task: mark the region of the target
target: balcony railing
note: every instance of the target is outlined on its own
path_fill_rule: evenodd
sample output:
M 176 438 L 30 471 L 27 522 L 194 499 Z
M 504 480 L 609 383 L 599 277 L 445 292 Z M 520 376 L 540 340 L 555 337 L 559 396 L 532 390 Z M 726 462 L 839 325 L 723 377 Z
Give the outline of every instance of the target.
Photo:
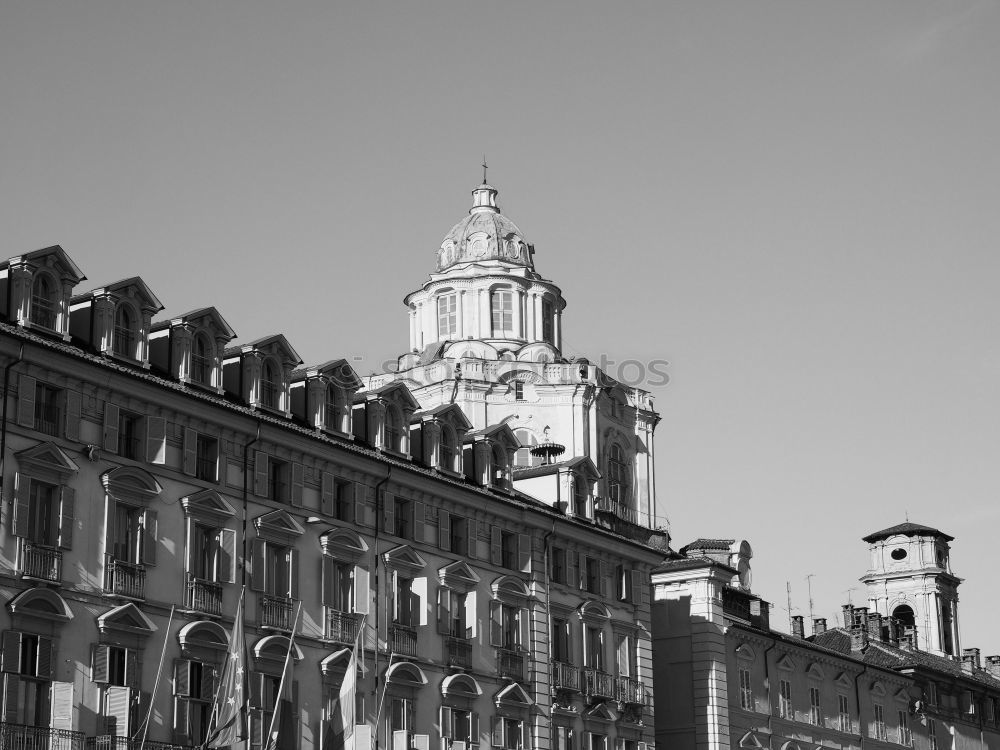
M 507 649 L 498 648 L 496 656 L 498 674 L 501 678 L 505 678 L 520 682 L 525 681 L 525 656 L 523 652 Z
M 620 702 L 625 703 L 641 705 L 645 705 L 646 701 L 646 694 L 644 684 L 636 679 L 631 677 L 621 676 L 614 679 L 614 683 L 615 699 Z
M 59 436 L 61 431 L 62 418 L 61 411 L 58 405 L 53 403 L 36 403 L 35 408 L 35 425 L 37 430 L 44 433 L 55 436 Z
M 417 656 L 417 628 L 400 624 L 392 624 L 389 631 L 390 649 L 392 653 L 403 656 Z
M 160 742 L 148 740 L 144 742 L 140 739 L 133 739 L 129 737 L 117 735 L 100 735 L 86 738 L 84 750 L 194 750 L 194 746 Z
M 612 515 L 621 520 L 634 525 L 640 525 L 637 511 L 618 500 L 608 497 L 597 497 L 595 500 L 595 510 L 599 513 L 604 513 Z
M 577 666 L 558 661 L 553 661 L 551 665 L 552 669 L 551 677 L 552 689 L 558 689 L 580 691 L 580 671 Z
M 144 599 L 145 569 L 143 565 L 125 562 L 108 556 L 106 565 L 107 577 L 105 588 L 110 593 L 135 599 Z
M 295 605 L 296 600 L 287 597 L 264 595 L 260 597 L 259 608 L 259 621 L 261 626 L 288 631 L 292 630 Z
M 609 699 L 616 699 L 614 680 L 610 674 L 594 669 L 583 668 L 584 686 L 584 693 L 589 696 L 599 697 Z
M 330 607 L 326 607 L 325 638 L 342 643 L 353 643 L 357 637 L 360 621 L 359 615 L 340 611 Z
M 470 668 L 472 664 L 472 645 L 469 639 L 451 636 L 447 636 L 446 641 L 447 661 L 448 665 L 463 668 Z
M 218 583 L 193 577 L 189 577 L 187 588 L 186 606 L 191 610 L 217 616 L 222 614 L 222 606 L 223 586 Z
M 59 550 L 46 547 L 42 547 L 26 542 L 23 547 L 21 565 L 21 576 L 52 582 L 61 582 L 61 577 L 63 553 Z
M 0 746 L 5 750 L 84 750 L 85 736 L 83 732 L 61 729 L 5 723 L 0 723 Z

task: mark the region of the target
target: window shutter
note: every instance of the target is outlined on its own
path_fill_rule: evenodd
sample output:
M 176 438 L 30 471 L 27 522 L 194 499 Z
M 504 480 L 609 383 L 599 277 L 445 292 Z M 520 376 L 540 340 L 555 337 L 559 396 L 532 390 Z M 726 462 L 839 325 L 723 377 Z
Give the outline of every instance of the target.
M 478 556 L 478 543 L 477 522 L 474 517 L 467 517 L 466 523 L 467 556 L 471 559 L 476 559 Z
M 61 487 L 61 497 L 59 527 L 59 547 L 63 549 L 71 549 L 73 540 L 74 517 L 75 503 L 75 493 L 74 489 L 68 486 Z
M 119 407 L 107 401 L 105 405 L 103 432 L 103 447 L 105 451 L 112 453 L 118 453 L 119 413 Z
M 578 588 L 586 590 L 587 581 L 587 559 L 585 554 L 581 553 L 579 555 L 578 580 L 576 584 Z
M 490 527 L 491 535 L 491 562 L 493 565 L 500 566 L 502 562 L 501 530 L 498 526 L 494 525 Z
M 437 594 L 437 618 L 438 632 L 442 634 L 450 634 L 450 617 L 451 593 L 449 589 L 442 587 L 438 587 Z
M 351 483 L 348 487 L 349 494 L 354 498 L 354 522 L 358 525 L 372 525 L 367 516 L 366 509 L 366 500 L 368 491 L 370 488 L 365 485 L 360 492 L 357 484 Z
M 4 683 L 3 720 L 5 723 L 22 724 L 22 718 L 18 713 L 20 678 L 17 674 L 4 674 Z
M 79 441 L 79 433 L 82 410 L 82 398 L 80 393 L 72 390 L 65 391 L 66 401 L 65 427 L 64 425 L 65 436 L 68 440 L 75 441 Z
M 439 708 L 439 719 L 440 735 L 442 739 L 452 739 L 452 717 L 451 708 L 443 706 Z
M 439 547 L 444 550 L 450 551 L 451 532 L 451 517 L 449 513 L 443 509 L 439 509 L 438 514 L 438 539 Z
M 254 494 L 261 497 L 268 497 L 269 476 L 268 463 L 268 454 L 263 451 L 255 451 L 254 468 Z
M 0 650 L 0 669 L 5 672 L 20 673 L 20 653 L 21 633 L 17 631 L 8 630 L 3 632 L 2 639 L 2 650 Z
M 188 428 L 184 428 L 183 435 L 183 452 L 182 467 L 183 473 L 189 476 L 193 476 L 196 474 L 197 462 L 197 433 L 194 429 Z
M 336 573 L 337 562 L 331 558 L 324 555 L 322 558 L 321 577 L 321 603 L 325 606 L 332 606 L 335 601 Z
M 505 725 L 502 717 L 495 715 L 493 718 L 492 735 L 491 742 L 492 746 L 500 748 L 504 747 L 504 733 Z
M 288 559 L 290 578 L 288 585 L 288 595 L 294 599 L 299 599 L 299 588 L 298 551 L 294 548 L 289 548 L 288 553 Z
M 190 673 L 191 661 L 183 659 L 176 659 L 174 662 L 174 690 L 173 692 L 175 696 L 189 697 L 191 695 L 190 686 Z
M 128 687 L 137 688 L 139 685 L 137 659 L 137 652 L 129 647 L 126 651 L 126 671 L 125 682 Z
M 354 572 L 353 590 L 354 598 L 354 612 L 358 614 L 368 614 L 369 610 L 369 599 L 370 595 L 369 582 L 369 570 L 356 565 Z
M 175 743 L 185 745 L 190 744 L 190 736 L 188 732 L 190 707 L 189 702 L 185 697 L 175 696 L 174 701 L 173 736 Z
M 609 567 L 606 561 L 603 560 L 599 560 L 600 590 L 600 596 L 607 598 L 609 594 L 608 588 L 609 572 Z
M 166 420 L 161 417 L 146 417 L 145 421 L 146 431 L 146 459 L 149 463 L 162 465 L 166 463 Z
M 252 540 L 251 563 L 251 589 L 260 592 L 264 592 L 265 582 L 265 542 L 259 539 Z
M 470 740 L 472 744 L 479 744 L 480 737 L 479 714 L 473 711 L 470 715 Z
M 131 733 L 130 722 L 130 688 L 108 685 L 105 689 L 105 704 L 104 708 L 105 728 L 105 733 L 128 737 Z
M 17 423 L 21 426 L 33 429 L 35 416 L 34 412 L 35 408 L 36 378 L 21 374 L 18 380 Z
M 92 681 L 99 684 L 108 682 L 108 656 L 109 648 L 107 645 L 99 644 L 92 647 Z
M 477 597 L 475 592 L 466 593 L 464 600 L 464 612 L 465 638 L 472 639 L 475 635 L 475 627 L 477 622 L 476 613 L 476 601 Z
M 216 681 L 216 669 L 203 663 L 200 690 L 200 694 L 204 700 L 206 698 L 212 699 L 215 697 Z
M 531 624 L 529 610 L 525 608 L 519 609 L 518 626 L 518 636 L 519 640 L 518 645 L 522 650 L 532 651 L 531 644 L 531 639 L 530 628 Z
M 51 714 L 51 729 L 73 730 L 74 684 L 70 682 L 52 681 L 50 693 Z
M 322 472 L 321 477 L 321 511 L 324 515 L 335 516 L 336 500 L 336 482 L 334 476 L 328 472 Z
M 532 552 L 531 537 L 526 534 L 518 534 L 518 567 L 523 573 L 531 573 L 531 564 Z
M 232 529 L 221 529 L 219 532 L 220 545 L 219 550 L 218 571 L 220 582 L 225 583 L 234 583 L 236 573 L 235 569 L 236 557 L 235 551 L 236 541 L 236 531 Z
M 412 526 L 412 540 L 421 543 L 425 542 L 425 526 L 424 503 L 413 501 L 411 505 L 413 517 Z
M 383 512 L 383 531 L 387 533 L 394 533 L 395 520 L 394 516 L 395 512 L 395 499 L 393 495 L 383 492 L 382 496 Z
M 291 463 L 291 481 L 290 504 L 295 507 L 301 507 L 303 495 L 304 475 L 304 467 L 302 463 L 296 462 Z
M 530 722 L 522 720 L 520 723 L 521 735 L 521 746 L 524 750 L 528 750 L 532 747 L 531 743 Z
M 631 581 L 631 602 L 636 605 L 641 605 L 643 602 L 644 581 L 642 571 L 638 569 L 633 569 L 630 571 Z
M 52 677 L 54 665 L 54 643 L 51 638 L 38 636 L 37 641 L 37 656 L 35 676 L 48 680 Z
M 146 509 L 143 514 L 143 529 L 142 558 L 143 564 L 152 566 L 156 564 L 157 532 L 157 512 L 150 509 Z
M 500 602 L 496 601 L 490 601 L 490 644 L 496 646 L 503 646 L 502 618 L 502 606 Z
M 20 472 L 16 472 L 15 478 L 14 509 L 12 521 L 12 531 L 15 536 L 28 537 L 30 533 L 29 519 L 30 509 L 29 499 L 30 495 L 30 485 L 31 479 Z

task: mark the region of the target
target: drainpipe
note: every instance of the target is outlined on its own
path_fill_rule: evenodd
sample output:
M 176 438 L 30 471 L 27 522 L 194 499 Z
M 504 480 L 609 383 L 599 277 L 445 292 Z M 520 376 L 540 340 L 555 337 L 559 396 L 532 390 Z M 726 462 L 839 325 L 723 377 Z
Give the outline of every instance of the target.
M 767 728 L 769 739 L 769 746 L 773 738 L 773 733 L 772 720 L 773 716 L 772 693 L 772 688 L 769 673 L 769 666 L 768 655 L 777 645 L 776 639 L 764 652 L 763 659 L 768 706 L 767 714 L 768 718 L 767 723 Z
M 260 420 L 258 418 L 256 428 L 256 437 L 243 445 L 243 463 L 242 520 L 242 556 L 243 562 L 241 574 L 241 584 L 244 588 L 246 583 L 247 557 L 248 502 L 249 470 L 249 455 L 250 447 L 260 440 L 261 426 Z
M 378 632 L 381 600 L 379 568 L 380 557 L 378 549 L 379 535 L 382 517 L 382 512 L 381 490 L 391 477 L 392 465 L 387 467 L 387 475 L 375 486 L 375 513 L 373 546 L 374 558 L 373 562 L 374 586 L 376 594 L 375 603 L 375 637 L 374 660 L 374 682 L 372 692 L 373 700 L 376 706 L 381 705 L 378 699 L 378 689 L 380 681 L 378 670 L 379 656 Z M 379 730 L 378 725 L 379 717 L 377 713 L 374 731 L 374 742 L 375 750 L 379 750 Z M 383 570 L 385 565 L 382 560 Z
M 860 690 L 859 680 L 867 671 L 867 664 L 863 664 L 863 669 L 855 678 L 855 687 L 856 709 L 858 716 L 859 728 L 859 747 L 863 749 L 865 746 L 865 737 L 861 711 Z
M 8 401 L 10 374 L 13 368 L 23 361 L 24 342 L 21 342 L 17 359 L 6 366 L 4 372 L 3 401 L 2 415 L 0 423 L 0 501 L 2 503 L 4 482 L 4 472 L 6 453 L 6 444 L 8 417 Z

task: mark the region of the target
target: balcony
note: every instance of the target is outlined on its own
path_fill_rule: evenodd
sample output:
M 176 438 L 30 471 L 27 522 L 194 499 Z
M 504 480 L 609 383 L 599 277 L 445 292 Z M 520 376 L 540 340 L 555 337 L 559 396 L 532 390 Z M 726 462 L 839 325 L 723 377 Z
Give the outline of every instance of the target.
M 389 646 L 391 653 L 403 656 L 417 656 L 417 629 L 411 626 L 395 623 L 390 626 L 389 633 Z
M 105 589 L 108 593 L 133 599 L 144 599 L 145 569 L 144 565 L 129 563 L 106 556 L 106 578 Z
M 615 689 L 614 678 L 608 673 L 594 669 L 583 668 L 584 688 L 584 692 L 587 696 L 591 696 L 606 699 L 617 699 Z
M 645 705 L 646 701 L 646 691 L 643 683 L 634 678 L 623 676 L 614 678 L 614 684 L 615 698 L 618 702 L 637 705 Z
M 558 661 L 553 661 L 551 665 L 551 685 L 553 689 L 569 690 L 579 692 L 581 687 L 580 682 L 580 670 L 577 666 Z
M 100 735 L 86 738 L 84 750 L 195 750 L 195 746 L 160 742 L 148 740 L 144 742 L 139 739 L 133 739 L 129 737 L 116 735 Z
M 357 637 L 360 623 L 360 615 L 340 611 L 330 607 L 325 607 L 325 638 L 344 644 L 353 644 Z
M 446 636 L 445 642 L 447 665 L 466 669 L 471 667 L 472 663 L 472 644 L 469 639 L 452 636 Z
M 594 498 L 595 519 L 597 524 L 631 540 L 661 549 L 666 549 L 669 537 L 666 530 L 652 525 L 653 519 L 624 502 L 614 498 L 598 496 Z
M 525 681 L 525 654 L 522 652 L 508 649 L 498 648 L 496 652 L 497 669 L 498 675 L 502 678 L 509 679 L 517 682 L 521 682 Z
M 272 628 L 287 631 L 292 631 L 295 605 L 297 600 L 288 597 L 265 595 L 261 595 L 259 602 L 259 622 L 261 627 Z
M 25 542 L 22 549 L 21 568 L 20 573 L 23 577 L 58 583 L 61 579 L 63 553 L 59 550 L 52 548 L 38 546 L 29 542 Z
M 222 584 L 189 576 L 186 595 L 186 606 L 194 611 L 216 616 L 222 616 L 222 601 L 223 589 Z
M 726 616 L 740 620 L 756 628 L 763 630 L 769 630 L 769 603 L 751 594 L 732 587 L 725 587 L 722 591 L 723 612 Z
M 0 746 L 5 750 L 84 750 L 85 737 L 83 732 L 61 729 L 5 723 L 0 723 Z

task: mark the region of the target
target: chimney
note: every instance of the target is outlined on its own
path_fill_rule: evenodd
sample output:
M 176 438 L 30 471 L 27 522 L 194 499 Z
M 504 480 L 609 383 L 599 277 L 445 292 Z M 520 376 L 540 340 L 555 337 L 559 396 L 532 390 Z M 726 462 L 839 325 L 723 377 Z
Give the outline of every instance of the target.
M 898 619 L 890 616 L 885 618 L 885 622 L 887 626 L 888 636 L 888 642 L 892 645 L 897 646 L 899 642 L 901 628 Z
M 917 630 L 915 626 L 902 626 L 899 641 L 899 646 L 907 650 L 915 650 L 918 648 L 917 637 Z
M 826 618 L 814 618 L 813 623 L 813 634 L 816 635 L 826 632 L 827 628 L 827 622 Z
M 792 635 L 798 638 L 804 638 L 804 617 L 800 615 L 791 617 L 792 622 L 791 625 Z
M 852 609 L 853 619 L 853 623 L 849 626 L 852 628 L 857 628 L 864 629 L 867 627 L 868 613 L 868 607 L 856 607 Z
M 986 669 L 989 674 L 996 678 L 1000 678 L 1000 655 L 991 655 L 986 657 Z
M 882 641 L 882 617 L 878 612 L 874 612 L 868 615 L 866 626 L 870 641 Z
M 845 629 L 850 630 L 853 624 L 853 607 L 850 603 L 842 606 L 843 624 Z
M 962 664 L 964 669 L 970 672 L 981 667 L 980 658 L 980 649 L 976 648 L 966 648 L 962 650 Z
M 855 628 L 850 631 L 851 641 L 851 651 L 862 651 L 868 644 L 868 632 L 864 629 Z
M 769 603 L 756 597 L 751 599 L 750 604 L 751 624 L 764 631 L 769 631 Z

